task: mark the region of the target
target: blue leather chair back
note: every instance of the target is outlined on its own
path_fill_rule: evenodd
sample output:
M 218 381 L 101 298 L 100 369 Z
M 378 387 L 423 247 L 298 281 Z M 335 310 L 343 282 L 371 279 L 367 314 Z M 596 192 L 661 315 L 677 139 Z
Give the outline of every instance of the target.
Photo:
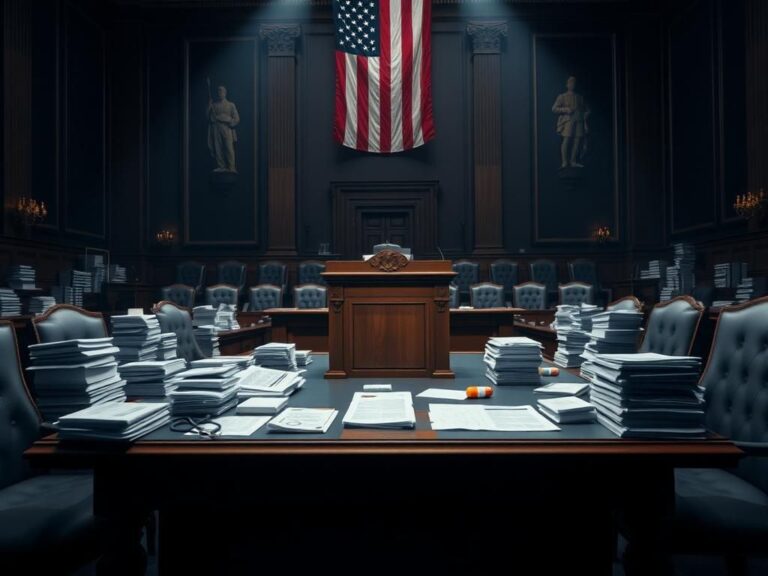
M 626 296 L 608 304 L 606 308 L 608 310 L 642 310 L 642 303 L 634 296 Z
M 545 285 L 547 291 L 556 291 L 558 284 L 558 277 L 556 263 L 550 260 L 542 259 L 532 262 L 530 265 L 531 280 L 534 282 Z
M 639 351 L 681 356 L 690 354 L 695 336 L 704 308 L 689 296 L 681 296 L 656 305 L 651 312 L 645 331 L 645 335 Z
M 545 309 L 546 303 L 546 287 L 542 284 L 531 282 L 516 285 L 513 289 L 513 301 L 514 307 L 532 310 L 536 310 Z
M 319 284 L 323 285 L 326 283 L 324 278 L 320 275 L 325 272 L 326 266 L 324 262 L 316 261 L 304 261 L 299 264 L 298 271 L 298 284 Z
M 216 307 L 220 304 L 228 304 L 237 305 L 239 292 L 237 288 L 234 286 L 222 284 L 206 287 L 206 304 Z
M 29 474 L 27 462 L 23 455 L 24 451 L 39 437 L 40 427 L 40 418 L 26 386 L 21 370 L 14 327 L 12 323 L 7 321 L 0 321 L 0 440 L 0 489 L 25 479 Z
M 479 264 L 465 260 L 461 260 L 453 263 L 452 267 L 453 271 L 457 273 L 452 282 L 459 290 L 460 295 L 463 294 L 468 294 L 470 286 L 479 282 Z
M 200 292 L 205 284 L 205 265 L 199 262 L 192 261 L 188 261 L 177 264 L 177 270 L 176 283 L 192 286 L 196 292 Z
M 459 292 L 457 287 L 453 285 L 449 285 L 449 308 L 453 309 L 458 308 L 460 303 L 459 300 Z
M 161 289 L 162 300 L 172 301 L 180 306 L 185 307 L 190 309 L 194 307 L 195 301 L 195 289 L 191 286 L 180 284 L 174 284 Z
M 596 264 L 594 261 L 586 259 L 577 259 L 568 263 L 570 280 L 573 282 L 579 282 L 592 285 L 593 286 L 599 286 L 599 282 Z
M 493 283 L 503 286 L 505 293 L 511 294 L 513 287 L 518 284 L 519 268 L 517 263 L 510 260 L 500 259 L 490 264 L 490 278 Z
M 398 252 L 402 252 L 402 246 L 397 244 L 389 243 L 378 244 L 373 246 L 373 253 L 375 254 L 381 251 L 386 250 L 390 250 Z
M 327 306 L 327 288 L 316 284 L 309 284 L 301 286 L 294 287 L 294 306 L 301 309 L 312 309 L 323 308 Z
M 259 284 L 270 284 L 282 287 L 284 288 L 286 284 L 286 265 L 276 261 L 268 261 L 259 265 Z
M 226 261 L 218 264 L 218 283 L 233 286 L 238 289 L 238 293 L 242 292 L 246 284 L 246 266 L 244 263 L 236 261 Z
M 720 315 L 707 365 L 700 381 L 705 390 L 706 410 L 706 424 L 708 429 L 738 442 L 768 443 L 768 296 L 741 305 L 725 308 Z M 737 472 L 740 476 L 768 492 L 768 459 L 747 457 L 740 462 Z
M 278 286 L 265 284 L 249 288 L 249 296 L 250 308 L 252 311 L 265 310 L 271 308 L 277 308 L 282 307 L 282 289 Z
M 196 341 L 192 324 L 192 320 L 189 311 L 181 308 L 173 302 L 164 301 L 155 305 L 153 312 L 157 317 L 162 333 L 174 332 L 177 336 L 177 355 L 189 362 L 199 359 L 205 358 Z
M 579 282 L 571 282 L 571 283 L 559 286 L 559 298 L 560 304 L 579 306 L 583 303 L 589 304 L 593 304 L 594 300 L 594 289 L 592 285 L 586 284 Z
M 504 307 L 504 287 L 493 283 L 481 283 L 470 286 L 470 304 L 475 308 L 487 308 Z
M 33 322 L 38 342 L 43 343 L 76 339 L 99 338 L 108 336 L 108 330 L 101 314 L 89 311 L 67 304 L 57 304 L 41 316 L 34 318 Z

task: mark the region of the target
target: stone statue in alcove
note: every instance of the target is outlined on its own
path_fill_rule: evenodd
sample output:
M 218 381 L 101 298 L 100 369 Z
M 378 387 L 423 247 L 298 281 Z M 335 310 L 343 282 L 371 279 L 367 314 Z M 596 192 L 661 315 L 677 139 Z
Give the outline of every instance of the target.
M 569 167 L 578 168 L 584 168 L 582 161 L 587 149 L 587 138 L 589 130 L 588 121 L 592 111 L 582 95 L 575 92 L 576 82 L 575 76 L 570 76 L 566 83 L 566 91 L 558 96 L 552 108 L 553 113 L 558 115 L 556 130 L 562 138 L 561 149 L 561 170 Z
M 222 85 L 217 87 L 217 99 L 213 99 L 210 93 L 210 81 L 208 81 L 209 89 L 209 98 L 207 111 L 208 123 L 208 147 L 211 155 L 216 161 L 214 172 L 237 172 L 236 166 L 235 145 L 237 138 L 235 127 L 239 124 L 240 120 L 236 105 L 227 98 L 227 88 Z

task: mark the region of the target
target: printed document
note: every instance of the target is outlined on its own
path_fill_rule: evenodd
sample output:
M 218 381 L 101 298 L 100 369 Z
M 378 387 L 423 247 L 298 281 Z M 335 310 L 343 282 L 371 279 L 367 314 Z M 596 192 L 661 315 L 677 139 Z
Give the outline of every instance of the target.
M 556 431 L 560 429 L 529 405 L 519 406 L 494 406 L 443 404 L 429 404 L 429 416 L 433 430 L 463 430 L 484 431 L 535 432 Z

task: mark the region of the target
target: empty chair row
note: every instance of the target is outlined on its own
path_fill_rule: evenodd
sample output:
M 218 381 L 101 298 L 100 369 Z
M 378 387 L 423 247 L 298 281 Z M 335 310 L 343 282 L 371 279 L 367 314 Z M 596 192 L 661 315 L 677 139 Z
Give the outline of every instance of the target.
M 255 311 L 283 307 L 283 300 L 284 288 L 278 285 L 266 283 L 249 288 L 248 293 L 249 310 Z M 322 308 L 327 306 L 327 288 L 319 284 L 310 283 L 296 286 L 293 290 L 293 298 L 294 306 L 298 308 Z M 233 285 L 219 284 L 205 288 L 205 303 L 209 305 L 229 304 L 237 305 L 239 301 L 239 289 Z M 180 284 L 175 284 L 161 289 L 162 300 L 170 301 L 187 308 L 192 308 L 195 304 L 195 292 L 192 286 Z
M 206 266 L 202 262 L 188 261 L 177 264 L 176 275 L 176 284 L 191 286 L 196 297 L 202 295 L 206 284 Z M 225 284 L 236 288 L 240 297 L 244 296 L 247 279 L 247 268 L 245 263 L 237 261 L 226 261 L 218 264 L 217 269 L 217 284 Z M 266 261 L 259 264 L 259 271 L 258 280 L 259 284 L 270 284 L 280 286 L 284 292 L 287 288 L 287 265 L 278 261 Z M 325 262 L 311 260 L 302 262 L 298 265 L 298 284 L 325 284 L 322 274 L 325 270 Z
M 534 282 L 526 282 L 512 287 L 512 305 L 517 308 L 532 310 L 546 309 L 547 299 L 547 290 L 545 285 Z M 470 306 L 475 308 L 507 307 L 506 291 L 503 285 L 490 282 L 472 284 L 469 288 Z M 594 300 L 594 290 L 592 285 L 577 282 L 558 286 L 559 301 L 561 304 L 578 305 L 583 303 L 592 304 Z M 460 291 L 456 285 L 450 285 L 450 307 L 457 308 L 460 304 Z
M 547 300 L 545 306 L 554 300 L 558 292 L 558 279 L 557 264 L 553 261 L 545 259 L 540 259 L 529 263 L 530 281 L 545 285 Z M 506 259 L 500 259 L 490 263 L 490 281 L 503 287 L 508 299 L 513 293 L 513 287 L 519 284 L 519 263 Z M 479 263 L 466 260 L 460 260 L 453 263 L 453 270 L 458 274 L 452 283 L 458 287 L 460 299 L 468 299 L 470 294 L 470 287 L 480 282 L 480 267 Z M 595 291 L 601 291 L 595 262 L 587 259 L 578 259 L 568 263 L 570 281 L 592 285 Z

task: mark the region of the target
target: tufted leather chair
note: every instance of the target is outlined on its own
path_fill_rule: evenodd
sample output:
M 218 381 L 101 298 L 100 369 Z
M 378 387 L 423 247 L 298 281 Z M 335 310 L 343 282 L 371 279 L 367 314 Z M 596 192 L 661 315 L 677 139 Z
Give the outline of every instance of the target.
M 608 310 L 631 310 L 633 309 L 638 311 L 642 310 L 642 303 L 634 296 L 626 296 L 608 304 L 606 308 Z
M 545 303 L 545 308 L 558 297 L 558 272 L 556 263 L 547 259 L 540 259 L 530 263 L 530 277 L 531 281 L 542 284 L 546 287 L 546 291 L 547 299 Z
M 398 252 L 402 252 L 402 246 L 395 244 L 386 242 L 379 244 L 373 246 L 373 253 L 375 254 L 384 250 L 390 250 Z
M 325 272 L 326 266 L 325 262 L 315 261 L 304 261 L 299 264 L 298 269 L 298 284 L 319 284 L 323 285 L 326 283 L 321 274 Z
M 281 287 L 282 294 L 285 294 L 287 290 L 287 278 L 286 265 L 277 261 L 267 261 L 259 265 L 259 284 L 270 284 Z M 282 306 L 282 302 L 281 300 L 280 306 Z
M 199 348 L 195 339 L 190 312 L 174 303 L 169 301 L 162 301 L 153 306 L 153 313 L 156 314 L 162 333 L 174 332 L 177 336 L 177 353 L 179 357 L 183 358 L 188 362 L 206 357 Z
M 89 474 L 49 474 L 32 476 L 22 453 L 41 435 L 41 423 L 39 415 L 27 390 L 21 370 L 14 328 L 10 322 L 0 320 L 0 564 L 5 574 L 35 573 L 48 563 L 57 573 L 67 573 L 97 554 L 97 534 L 93 511 L 93 477 Z
M 583 303 L 590 304 L 594 303 L 594 289 L 592 285 L 586 284 L 579 282 L 573 282 L 559 286 L 559 304 L 579 306 Z
M 278 308 L 282 306 L 282 291 L 279 286 L 264 284 L 249 288 L 249 294 L 250 309 L 253 311 L 264 310 L 271 308 Z
M 458 288 L 460 301 L 469 295 L 470 286 L 479 282 L 479 264 L 477 263 L 465 260 L 459 260 L 452 264 L 453 271 L 457 273 L 452 282 Z
M 497 284 L 488 282 L 476 284 L 470 287 L 470 302 L 472 307 L 477 308 L 493 308 L 505 306 L 504 295 L 504 288 Z
M 680 296 L 671 300 L 657 304 L 652 311 L 646 327 L 644 338 L 639 350 L 641 352 L 653 352 L 661 354 L 683 356 L 691 353 L 696 333 L 704 308 L 689 296 Z
M 205 265 L 199 262 L 191 261 L 178 263 L 176 274 L 176 283 L 191 286 L 194 288 L 196 296 L 202 293 L 203 288 L 205 285 L 205 274 L 206 270 Z
M 100 338 L 108 336 L 108 330 L 101 313 L 91 312 L 78 307 L 66 304 L 59 304 L 52 307 L 44 314 L 32 320 L 38 343 L 44 343 L 75 339 L 94 338 Z
M 228 304 L 237 305 L 239 294 L 237 287 L 230 285 L 222 284 L 218 284 L 206 288 L 206 304 L 216 307 L 220 304 Z
M 449 285 L 449 308 L 454 309 L 459 308 L 459 292 L 457 287 L 453 285 Z
M 531 282 L 527 282 L 522 284 L 516 285 L 513 289 L 513 301 L 514 307 L 532 310 L 536 310 L 545 309 L 546 305 L 546 287 L 542 284 Z
M 296 308 L 303 309 L 315 309 L 327 307 L 327 287 L 314 284 L 305 284 L 307 285 L 297 286 L 294 289 L 294 301 Z
M 490 268 L 490 278 L 493 283 L 503 286 L 505 295 L 511 298 L 513 287 L 518 284 L 519 270 L 518 264 L 510 260 L 503 259 L 499 259 L 491 263 Z
M 238 261 L 226 261 L 218 264 L 218 283 L 233 286 L 238 290 L 238 296 L 243 295 L 246 284 L 246 265 Z
M 733 440 L 747 454 L 735 469 L 680 469 L 675 472 L 676 500 L 673 536 L 676 549 L 704 553 L 722 553 L 731 558 L 731 566 L 739 566 L 745 555 L 766 553 L 768 538 L 768 296 L 741 305 L 725 308 L 720 314 L 709 358 L 700 382 L 705 391 L 707 429 Z
M 169 300 L 183 307 L 191 309 L 195 304 L 195 289 L 191 286 L 180 284 L 175 284 L 161 288 L 162 300 Z
M 583 259 L 576 259 L 568 263 L 569 275 L 571 282 L 579 282 L 595 286 L 599 286 L 599 281 L 596 264 L 593 260 Z

